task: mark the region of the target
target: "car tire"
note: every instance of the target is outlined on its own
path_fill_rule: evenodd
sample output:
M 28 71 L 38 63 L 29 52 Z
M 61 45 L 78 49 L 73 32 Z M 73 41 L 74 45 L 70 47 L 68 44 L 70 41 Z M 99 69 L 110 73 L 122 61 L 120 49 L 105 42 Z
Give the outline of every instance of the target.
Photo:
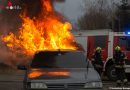
M 106 71 L 108 79 L 114 81 L 116 80 L 116 77 L 114 65 L 110 65 L 112 66 L 107 67 L 107 73 Z

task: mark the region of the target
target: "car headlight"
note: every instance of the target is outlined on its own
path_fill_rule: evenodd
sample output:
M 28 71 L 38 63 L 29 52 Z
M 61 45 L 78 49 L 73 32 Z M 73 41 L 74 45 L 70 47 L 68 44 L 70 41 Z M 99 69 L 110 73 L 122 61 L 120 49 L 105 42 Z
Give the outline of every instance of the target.
M 84 87 L 85 88 L 102 88 L 102 82 L 87 82 Z
M 38 89 L 42 88 L 40 89 L 46 89 L 47 87 L 47 85 L 43 83 L 31 83 L 31 88 L 33 89 L 35 89 L 40 88 Z

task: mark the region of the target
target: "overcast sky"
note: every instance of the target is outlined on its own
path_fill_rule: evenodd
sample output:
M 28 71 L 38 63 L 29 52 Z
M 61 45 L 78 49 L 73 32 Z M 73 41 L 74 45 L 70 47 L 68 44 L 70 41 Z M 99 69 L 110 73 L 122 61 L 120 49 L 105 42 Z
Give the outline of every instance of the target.
M 84 0 L 67 0 L 63 3 L 55 3 L 55 9 L 63 14 L 72 22 L 76 22 L 78 18 L 82 15 L 83 15 L 84 11 L 83 10 L 82 5 L 84 5 Z M 119 0 L 107 0 L 108 2 L 106 3 L 110 3 L 110 1 L 118 3 L 119 2 L 121 1 Z M 91 4 L 91 3 L 96 1 L 98 0 L 87 0 L 88 2 L 88 6 L 90 2 L 90 6 Z M 127 0 L 129 1 L 130 1 L 130 0 Z
M 79 16 L 80 17 L 83 13 L 82 7 L 83 1 L 84 0 L 67 0 L 63 3 L 55 3 L 55 7 L 57 11 L 62 13 L 64 15 L 70 20 L 72 21 L 70 22 L 75 22 Z
M 59 2 L 55 3 L 55 9 L 59 12 L 63 14 L 65 16 L 66 16 L 67 19 L 74 23 L 75 22 L 76 22 L 78 18 L 82 15 L 83 15 L 84 11 L 82 5 L 83 7 L 84 3 L 85 0 L 64 0 L 66 1 L 62 3 L 57 3 Z M 90 2 L 94 2 L 99 0 L 86 0 L 88 2 L 88 5 L 92 5 L 91 4 Z M 110 1 L 114 1 L 118 2 L 121 0 L 105 0 L 103 1 L 108 1 L 108 4 Z M 3 0 L 0 0 L 0 3 L 3 3 L 1 1 Z M 130 1 L 130 0 L 127 0 L 129 1 Z

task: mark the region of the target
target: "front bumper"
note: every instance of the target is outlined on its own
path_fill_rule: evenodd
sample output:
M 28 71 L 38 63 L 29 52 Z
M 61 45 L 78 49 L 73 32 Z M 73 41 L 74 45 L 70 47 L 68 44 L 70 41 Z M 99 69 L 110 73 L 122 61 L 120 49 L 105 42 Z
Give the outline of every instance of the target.
M 29 85 L 25 84 L 27 85 L 24 84 L 24 86 L 25 90 L 102 90 L 102 88 L 84 88 L 85 83 L 74 83 L 72 84 L 46 84 L 47 88 L 43 89 L 45 88 L 38 88 L 32 89 L 30 85 L 28 84 Z
M 102 89 L 94 88 L 96 89 L 23 89 L 26 90 L 104 90 Z
M 93 88 L 83 89 L 78 89 L 72 88 L 74 89 L 70 89 L 66 88 L 68 89 L 23 89 L 26 90 L 104 90 L 101 88 L 97 88 L 91 89 Z
M 101 88 L 92 88 L 94 89 L 90 88 L 85 89 L 87 88 L 77 88 L 79 89 L 75 88 L 70 88 L 72 89 L 68 88 L 64 89 L 66 88 L 62 89 L 41 89 L 44 90 L 104 90 Z M 28 89 L 31 90 L 42 90 L 40 89 Z

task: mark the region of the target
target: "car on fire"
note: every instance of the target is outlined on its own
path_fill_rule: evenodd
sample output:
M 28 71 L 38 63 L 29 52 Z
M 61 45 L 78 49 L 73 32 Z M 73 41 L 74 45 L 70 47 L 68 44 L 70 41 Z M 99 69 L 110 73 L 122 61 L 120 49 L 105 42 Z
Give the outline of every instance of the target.
M 50 51 L 43 51 L 37 52 L 31 62 L 26 67 L 24 66 L 18 66 L 18 69 L 25 70 L 26 70 L 26 72 L 24 80 L 24 89 L 27 90 L 36 90 L 43 89 L 41 90 L 48 89 L 53 89 L 51 90 L 57 89 L 61 90 L 62 89 L 75 89 L 73 90 L 79 89 L 92 90 L 90 89 L 102 90 L 102 83 L 101 79 L 99 75 L 94 69 L 92 65 L 86 58 L 86 57 L 82 51 L 68 50 L 54 50 Z

